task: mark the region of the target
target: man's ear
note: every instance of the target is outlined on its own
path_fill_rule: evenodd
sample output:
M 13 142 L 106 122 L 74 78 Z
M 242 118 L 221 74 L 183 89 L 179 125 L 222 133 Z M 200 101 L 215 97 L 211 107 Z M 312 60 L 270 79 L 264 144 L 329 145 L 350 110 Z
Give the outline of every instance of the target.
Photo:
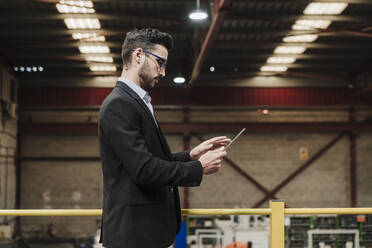
M 145 58 L 144 53 L 142 48 L 137 48 L 134 52 L 133 57 L 134 55 L 134 61 L 136 64 L 140 64 L 143 63 L 143 62 Z

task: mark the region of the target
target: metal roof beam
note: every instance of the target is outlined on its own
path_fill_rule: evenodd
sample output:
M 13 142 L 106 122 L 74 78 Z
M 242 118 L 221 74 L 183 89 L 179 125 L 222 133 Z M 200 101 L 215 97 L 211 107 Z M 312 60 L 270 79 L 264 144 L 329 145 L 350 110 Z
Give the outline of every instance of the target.
M 244 127 L 247 129 L 246 132 L 251 132 L 255 133 L 264 132 L 299 132 L 297 131 L 306 132 L 322 131 L 330 132 L 359 131 L 372 131 L 372 125 L 369 123 L 306 123 L 233 123 L 235 124 L 227 123 L 189 123 L 185 124 L 173 123 L 160 123 L 164 133 L 180 133 L 189 132 L 193 134 L 199 133 L 203 134 L 207 134 L 215 132 L 234 132 Z M 36 123 L 20 123 L 20 129 L 22 132 L 35 133 L 84 133 L 97 133 L 97 123 L 89 124 L 84 124 L 78 123 L 74 124 Z M 346 135 L 344 134 L 340 134 L 325 147 L 331 146 Z M 279 184 L 275 191 L 277 191 L 281 188 Z M 322 151 L 316 154 L 322 155 Z M 323 154 L 326 150 L 323 147 Z M 287 182 L 286 179 L 283 183 Z
M 314 81 L 315 76 L 313 74 L 313 78 L 298 78 L 281 76 L 283 77 L 273 76 L 269 77 L 261 76 L 254 76 L 237 79 L 230 79 L 200 80 L 195 87 L 201 86 L 236 87 L 259 87 L 263 88 L 293 87 L 346 87 L 347 80 L 329 77 L 319 77 Z M 53 77 L 31 78 L 26 77 L 21 83 L 21 87 L 56 87 L 60 86 L 67 87 L 95 87 L 102 88 L 109 87 L 114 87 L 117 79 L 116 77 L 96 77 L 86 78 L 77 76 L 75 77 L 71 77 L 57 78 Z
M 51 51 L 47 53 L 40 53 L 40 51 L 31 51 L 31 53 L 27 53 L 16 51 L 18 52 L 13 52 L 7 51 L 7 55 L 14 61 L 20 60 L 24 61 L 31 60 L 35 61 L 38 60 L 44 61 L 42 60 L 61 59 L 80 60 L 84 59 L 89 56 L 94 57 L 103 57 L 101 56 L 108 57 L 112 57 L 117 59 L 121 59 L 121 54 L 111 53 L 104 54 L 100 53 L 81 54 L 73 53 L 60 53 L 53 51 Z
M 14 11 L 10 10 L 4 13 L 0 13 L 0 21 L 16 21 L 14 22 L 22 21 L 34 21 L 57 20 L 62 20 L 68 18 L 97 18 L 101 20 L 127 20 L 140 19 L 175 22 L 176 23 L 182 23 L 182 25 L 193 25 L 185 21 L 185 18 L 169 17 L 172 16 L 183 16 L 183 12 L 177 15 L 173 12 L 166 15 L 159 13 L 159 16 L 145 14 L 143 13 L 124 12 L 112 13 L 70 13 L 66 14 L 42 13 L 34 14 L 29 12 L 25 13 L 21 13 Z
M 317 63 L 304 63 L 282 64 L 271 64 L 274 65 L 281 66 L 285 66 L 289 68 L 294 68 L 299 69 L 304 68 L 327 68 L 325 69 L 334 68 L 359 68 L 360 66 L 356 64 L 352 64 L 348 61 L 339 60 L 338 62 L 332 63 L 322 62 L 324 63 L 315 62 Z M 71 62 L 67 63 L 63 61 L 55 62 L 57 61 L 49 61 L 45 63 L 50 68 L 89 68 L 89 66 L 98 64 L 101 65 L 114 65 L 121 68 L 122 64 L 120 63 L 109 63 L 89 62 L 81 61 Z M 221 61 L 217 62 L 215 61 L 210 63 L 217 68 L 215 69 L 222 70 L 232 69 L 232 72 L 235 67 L 241 69 L 258 68 L 266 64 L 264 60 L 262 63 L 256 62 L 252 62 L 246 63 L 239 61 L 233 62 L 235 61 L 230 61 L 227 64 L 226 61 Z M 39 64 L 43 63 L 43 60 L 34 59 L 31 64 Z M 14 60 L 13 62 L 17 64 L 22 64 L 22 60 Z M 206 67 L 201 68 L 206 70 Z
M 211 44 L 205 42 L 213 38 L 217 35 L 230 36 L 238 35 L 239 36 L 245 36 L 258 35 L 262 37 L 268 36 L 271 38 L 276 36 L 281 37 L 285 36 L 309 34 L 316 34 L 320 36 L 343 36 L 347 34 L 353 35 L 353 31 L 341 30 L 307 31 L 295 31 L 284 28 L 271 28 L 267 29 L 263 28 L 245 28 L 224 30 L 220 30 L 218 35 L 214 28 L 218 23 L 215 23 L 210 35 L 206 37 L 209 39 L 204 41 L 206 46 Z M 86 29 L 66 29 L 62 27 L 60 29 L 56 28 L 45 28 L 37 29 L 23 28 L 16 26 L 9 25 L 7 28 L 2 28 L 0 31 L 0 36 L 44 36 L 67 35 L 80 32 L 89 33 L 95 33 L 107 36 L 121 36 L 131 30 L 127 29 L 94 29 L 90 30 Z M 172 34 L 172 35 L 187 36 L 191 37 L 194 31 L 190 28 L 182 28 L 179 26 L 173 26 L 162 29 Z M 365 33 L 366 36 L 372 36 L 372 34 Z M 354 33 L 360 33 L 359 31 Z M 211 37 L 212 33 L 213 37 Z
M 44 35 L 48 36 L 55 35 L 70 35 L 74 33 L 96 33 L 101 35 L 110 36 L 122 36 L 133 29 L 133 27 L 125 29 L 121 28 L 105 29 L 68 29 L 62 26 L 61 27 L 39 28 L 38 29 L 34 28 L 26 28 L 23 26 L 11 25 L 6 26 L 8 27 L 2 27 L 0 31 L 0 36 L 40 36 Z M 186 27 L 186 29 L 184 25 L 174 25 L 161 29 L 172 34 L 182 35 L 186 35 L 191 36 L 193 31 L 190 27 Z
M 144 3 L 144 2 L 149 3 L 165 4 L 169 3 L 169 0 L 126 0 L 125 3 L 127 4 Z M 263 3 L 261 2 L 270 3 L 293 3 L 293 0 L 250 0 L 250 3 Z M 372 4 L 371 0 L 339 0 L 336 2 L 343 2 L 351 4 Z M 98 3 L 118 3 L 122 4 L 124 2 L 121 0 L 92 0 L 93 2 Z M 55 4 L 59 2 L 59 0 L 32 0 L 36 2 L 41 2 Z M 172 2 L 177 3 L 185 3 L 187 4 L 191 1 L 187 0 L 172 0 Z M 314 1 L 312 0 L 297 0 L 294 2 L 299 3 L 309 3 Z M 328 2 L 331 0 L 317 0 L 317 2 Z M 236 0 L 237 3 L 241 2 L 246 3 L 246 0 Z
M 160 16 L 149 15 L 145 15 L 142 13 L 125 12 L 115 13 L 103 13 L 67 14 L 57 14 L 39 13 L 36 15 L 28 12 L 24 13 L 10 11 L 0 13 L 0 21 L 34 21 L 57 20 L 62 20 L 68 18 L 97 18 L 101 20 L 134 20 L 132 19 L 160 20 L 178 23 L 182 23 L 183 26 L 193 26 L 194 24 L 190 22 L 185 18 L 177 18 L 177 16 L 185 16 L 184 12 L 176 14 L 172 12 L 168 14 L 164 13 Z M 302 19 L 306 19 L 310 20 L 314 19 L 321 20 L 330 20 L 336 22 L 357 22 L 372 23 L 372 17 L 368 15 L 308 15 L 274 14 L 269 12 L 263 12 L 259 13 L 255 12 L 245 12 L 243 13 L 233 13 L 226 19 L 227 21 L 246 20 L 264 20 L 276 22 L 285 21 L 293 22 L 295 20 Z M 176 16 L 174 17 L 168 17 L 170 16 Z
M 211 25 L 204 40 L 199 54 L 195 62 L 188 84 L 190 88 L 198 77 L 201 69 L 203 65 L 205 59 L 215 37 L 219 29 L 226 14 L 226 10 L 230 9 L 232 4 L 232 0 L 214 0 L 214 11 L 211 12 L 214 13 Z
M 295 69 L 301 69 L 316 68 L 323 69 L 321 68 L 328 69 L 343 68 L 350 69 L 354 69 L 359 68 L 359 64 L 350 64 L 350 61 L 336 61 L 338 62 L 330 63 L 325 62 L 321 63 L 318 62 L 314 63 L 298 63 L 298 62 L 291 64 L 269 64 L 272 66 L 284 66 L 290 69 L 292 68 Z M 233 71 L 234 68 L 239 68 L 237 69 L 243 70 L 251 68 L 253 69 L 257 69 L 262 66 L 267 65 L 264 60 L 262 63 L 257 63 L 247 62 L 249 63 L 235 62 L 231 61 L 232 63 L 227 64 L 226 62 L 221 61 L 218 63 L 214 62 L 212 65 L 217 69 L 220 70 L 229 70 Z M 207 68 L 203 67 L 204 70 L 207 70 Z
M 298 19 L 309 20 L 329 20 L 335 22 L 355 22 L 372 23 L 372 17 L 369 15 L 311 15 L 302 15 L 280 14 L 275 14 L 267 12 L 259 13 L 253 12 L 251 13 L 233 13 L 225 20 L 230 21 L 237 21 L 242 20 L 246 21 L 253 20 L 263 20 L 275 22 L 275 23 L 280 22 L 287 22 L 291 23 Z
M 326 49 L 355 49 L 357 46 L 359 50 L 360 49 L 368 50 L 372 49 L 371 43 L 363 42 L 359 43 L 355 42 L 339 43 L 341 42 L 318 42 L 310 43 L 302 42 L 296 43 L 290 43 L 270 41 L 252 42 L 248 42 L 241 43 L 243 42 L 237 43 L 223 43 L 213 44 L 213 49 L 234 49 L 241 50 L 245 48 L 258 49 L 262 49 L 273 48 L 280 45 L 289 47 L 294 46 L 303 46 L 307 48 Z
M 256 54 L 241 50 L 240 52 L 234 51 L 218 51 L 218 54 L 210 54 L 207 58 L 216 61 L 223 59 L 227 64 L 230 60 L 249 61 L 255 60 L 266 59 L 271 56 L 280 57 L 288 57 L 288 54 L 273 54 L 272 52 L 268 53 L 262 53 Z M 365 52 L 361 51 L 360 52 L 342 53 L 343 54 L 335 53 L 328 53 L 324 52 L 316 54 L 312 53 L 313 54 L 295 54 L 289 56 L 297 59 L 301 59 L 322 60 L 326 61 L 331 60 L 343 60 L 366 59 L 370 59 L 371 55 Z
M 311 0 L 294 0 L 296 1 L 290 0 L 254 0 L 252 1 L 248 1 L 251 3 L 263 3 L 261 2 L 268 3 L 306 3 L 310 3 L 315 1 Z M 372 1 L 368 0 L 337 0 L 337 2 L 347 3 L 352 4 L 372 4 Z M 316 2 L 330 2 L 330 0 L 316 0 Z M 246 2 L 246 0 L 237 0 L 237 2 Z M 102 0 L 100 1 L 104 1 L 106 0 Z
M 310 49 L 314 48 L 319 49 L 355 49 L 356 47 L 361 50 L 372 50 L 372 45 L 367 42 L 336 42 L 330 41 L 330 42 L 298 43 L 287 43 L 270 40 L 265 41 L 255 42 L 248 42 L 233 43 L 229 42 L 225 43 L 216 43 L 209 46 L 213 49 L 224 50 L 222 49 L 232 50 L 253 49 L 257 50 L 262 49 L 271 49 L 277 46 L 281 45 L 289 47 L 292 46 L 303 46 Z M 50 47 L 74 47 L 94 45 L 101 46 L 108 46 L 112 48 L 116 48 L 121 49 L 123 43 L 119 42 L 89 42 L 69 40 L 70 41 L 58 41 L 54 42 L 46 41 L 42 41 L 30 43 L 20 41 L 18 42 L 12 42 L 11 44 L 1 43 L 0 42 L 0 46 L 8 48 L 15 47 L 18 49 L 23 49 L 27 48 L 32 47 L 36 49 Z
M 83 54 L 70 53 L 54 51 L 50 51 L 47 53 L 40 53 L 40 51 L 30 51 L 26 53 L 18 50 L 12 51 L 7 50 L 6 53 L 11 58 L 15 60 L 21 59 L 28 60 L 34 60 L 41 59 L 39 60 L 58 59 L 68 59 L 77 60 L 85 58 L 87 56 L 107 56 L 119 59 L 121 58 L 121 54 L 117 53 L 99 54 L 101 53 L 87 54 L 83 55 Z M 255 54 L 248 52 L 243 51 L 239 52 L 233 51 L 229 52 L 223 51 L 219 51 L 218 54 L 211 53 L 208 57 L 208 59 L 215 61 L 223 60 L 227 63 L 233 61 L 255 61 L 259 60 L 266 59 L 271 56 L 273 56 L 273 52 Z M 325 61 L 334 60 L 342 60 L 367 59 L 371 59 L 371 55 L 363 51 L 358 51 L 360 52 L 344 53 L 340 54 L 336 53 L 328 53 L 324 52 L 317 54 L 295 54 L 290 56 L 298 59 L 315 60 L 321 60 Z M 172 61 L 184 58 L 184 55 L 175 53 L 171 55 Z M 276 54 L 275 57 L 288 57 L 288 55 Z

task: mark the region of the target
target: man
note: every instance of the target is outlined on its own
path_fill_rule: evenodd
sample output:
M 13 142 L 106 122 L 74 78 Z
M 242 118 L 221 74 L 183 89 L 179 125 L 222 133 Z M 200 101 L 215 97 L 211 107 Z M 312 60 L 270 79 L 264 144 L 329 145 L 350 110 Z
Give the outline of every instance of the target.
M 214 138 L 202 143 L 190 151 L 172 154 L 155 117 L 148 93 L 158 82 L 160 78 L 165 76 L 165 67 L 168 56 L 168 51 L 173 47 L 173 39 L 169 34 L 160 32 L 154 29 L 141 29 L 127 33 L 122 49 L 123 71 L 114 89 L 102 104 L 99 115 L 99 138 L 103 177 L 103 207 L 101 239 L 105 248 L 165 248 L 172 244 L 180 226 L 180 204 L 177 186 L 200 186 L 203 174 L 210 174 L 218 171 L 221 166 L 222 157 L 226 155 L 224 148 L 230 140 L 223 136 Z

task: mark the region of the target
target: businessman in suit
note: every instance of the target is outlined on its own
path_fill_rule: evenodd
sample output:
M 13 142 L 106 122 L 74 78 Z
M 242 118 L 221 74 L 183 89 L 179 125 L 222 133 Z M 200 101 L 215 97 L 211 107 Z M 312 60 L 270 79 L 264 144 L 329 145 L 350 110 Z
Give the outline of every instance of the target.
M 168 51 L 173 47 L 173 39 L 169 34 L 153 29 L 142 29 L 128 32 L 124 41 L 122 49 L 123 68 L 122 73 L 115 87 L 102 104 L 99 115 L 99 140 L 103 177 L 103 207 L 101 239 L 105 248 L 166 248 L 172 244 L 179 229 L 181 220 L 179 195 L 177 186 L 199 186 L 203 175 L 210 174 L 218 171 L 221 166 L 221 160 L 226 154 L 224 148 L 231 140 L 223 136 L 213 138 L 202 143 L 190 151 L 171 153 L 161 129 L 155 117 L 148 92 L 157 84 L 160 78 L 165 76 L 165 67 L 168 56 Z

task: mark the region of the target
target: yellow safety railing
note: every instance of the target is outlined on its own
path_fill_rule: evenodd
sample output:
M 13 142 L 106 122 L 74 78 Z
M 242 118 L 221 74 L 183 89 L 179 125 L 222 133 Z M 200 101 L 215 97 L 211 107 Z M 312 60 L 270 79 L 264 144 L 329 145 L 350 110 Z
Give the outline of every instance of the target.
M 284 201 L 278 200 L 272 200 L 270 203 L 270 208 L 266 209 L 182 209 L 182 215 L 270 215 L 270 248 L 284 248 L 284 215 L 300 215 L 331 214 L 372 214 L 372 208 L 284 208 Z M 102 216 L 102 209 L 37 209 L 19 210 L 10 210 L 0 210 L 0 216 Z

